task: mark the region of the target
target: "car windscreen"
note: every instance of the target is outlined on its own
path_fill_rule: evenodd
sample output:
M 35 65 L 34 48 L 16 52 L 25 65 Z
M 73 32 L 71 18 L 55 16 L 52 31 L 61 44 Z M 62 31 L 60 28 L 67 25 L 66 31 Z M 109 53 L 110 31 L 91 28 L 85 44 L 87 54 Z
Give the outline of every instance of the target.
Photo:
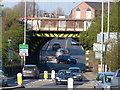
M 106 83 L 110 83 L 113 76 L 114 75 L 105 75 L 105 81 Z
M 34 70 L 35 67 L 24 67 L 24 70 Z
M 81 72 L 80 69 L 70 69 L 72 73 L 76 73 Z
M 120 70 L 119 70 L 116 77 L 120 77 Z
M 70 75 L 71 73 L 67 71 L 59 71 L 58 74 L 61 75 Z
M 74 59 L 72 56 L 68 55 L 65 56 L 65 57 L 70 59 Z

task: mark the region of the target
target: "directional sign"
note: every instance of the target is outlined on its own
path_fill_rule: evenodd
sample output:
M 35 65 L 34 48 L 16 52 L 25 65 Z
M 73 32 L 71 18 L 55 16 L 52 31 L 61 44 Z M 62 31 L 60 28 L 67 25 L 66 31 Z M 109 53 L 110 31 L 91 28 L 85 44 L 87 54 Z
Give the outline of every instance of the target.
M 28 44 L 20 44 L 19 47 L 21 49 L 28 49 Z
M 26 44 L 20 44 L 19 47 L 19 55 L 22 56 L 28 56 L 28 45 Z

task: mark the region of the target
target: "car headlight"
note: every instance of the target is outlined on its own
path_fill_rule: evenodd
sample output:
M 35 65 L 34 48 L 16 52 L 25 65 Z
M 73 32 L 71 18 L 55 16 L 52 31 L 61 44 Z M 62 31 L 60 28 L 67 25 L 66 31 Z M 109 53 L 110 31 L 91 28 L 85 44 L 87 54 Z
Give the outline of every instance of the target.
M 58 77 L 56 77 L 56 79 L 61 79 Z
M 106 88 L 110 88 L 109 84 L 107 87 L 106 85 Z
M 68 61 L 71 61 L 69 58 Z
M 81 74 L 77 75 L 80 76 L 81 76 Z

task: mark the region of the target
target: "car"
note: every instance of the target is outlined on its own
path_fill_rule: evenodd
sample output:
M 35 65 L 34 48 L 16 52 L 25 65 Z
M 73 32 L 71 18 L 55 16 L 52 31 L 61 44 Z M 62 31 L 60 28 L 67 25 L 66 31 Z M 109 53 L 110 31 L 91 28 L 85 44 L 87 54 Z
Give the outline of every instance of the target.
M 47 63 L 48 59 L 49 60 L 48 56 L 42 55 L 40 55 L 39 58 L 41 62 L 46 63 Z
M 110 89 L 111 84 L 111 80 L 114 74 L 114 72 L 100 72 L 97 76 L 96 80 L 95 81 L 94 88 L 97 89 L 103 89 L 101 90 L 106 89 Z
M 58 63 L 63 62 L 67 64 L 72 63 L 72 64 L 76 64 L 77 63 L 77 59 L 73 57 L 70 55 L 61 55 L 56 58 L 57 62 Z
M 70 71 L 68 70 L 59 70 L 55 77 L 55 81 L 56 85 L 64 83 L 67 83 L 68 78 L 72 78 L 72 75 Z
M 71 41 L 71 45 L 79 45 L 79 43 L 73 39 Z
M 82 70 L 78 67 L 69 67 L 68 71 L 69 70 L 70 70 L 72 74 L 74 80 L 81 81 L 83 80 Z
M 55 54 L 56 58 L 57 57 L 60 55 L 70 55 L 70 53 L 68 49 L 61 48 L 57 50 Z
M 60 39 L 66 39 L 66 37 L 58 37 L 58 41 Z
M 39 78 L 40 76 L 38 68 L 36 65 L 24 65 L 23 70 L 22 68 L 22 72 L 23 78 L 30 77 Z
M 118 69 L 117 69 L 111 81 L 111 90 L 113 87 L 113 90 L 116 90 L 114 88 L 118 89 L 117 88 L 120 90 L 120 68 Z
M 52 45 L 52 50 L 55 51 L 60 48 L 61 48 L 61 46 L 59 42 L 54 42 L 53 47 Z
M 5 75 L 4 71 L 0 70 L 0 86 L 3 87 L 8 85 L 7 80 L 7 75 Z

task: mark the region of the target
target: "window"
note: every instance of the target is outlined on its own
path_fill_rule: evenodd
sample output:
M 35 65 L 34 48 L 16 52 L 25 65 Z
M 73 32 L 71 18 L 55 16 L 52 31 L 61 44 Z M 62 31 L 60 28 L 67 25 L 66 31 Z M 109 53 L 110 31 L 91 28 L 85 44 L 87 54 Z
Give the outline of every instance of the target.
M 99 74 L 96 79 L 98 81 L 103 81 L 103 75 L 101 74 Z
M 89 7 L 86 12 L 86 19 L 91 19 L 91 11 Z
M 79 18 L 80 20 L 80 9 L 78 7 L 76 10 L 76 18 Z
M 120 77 L 120 71 L 119 69 L 117 76 L 115 77 Z

